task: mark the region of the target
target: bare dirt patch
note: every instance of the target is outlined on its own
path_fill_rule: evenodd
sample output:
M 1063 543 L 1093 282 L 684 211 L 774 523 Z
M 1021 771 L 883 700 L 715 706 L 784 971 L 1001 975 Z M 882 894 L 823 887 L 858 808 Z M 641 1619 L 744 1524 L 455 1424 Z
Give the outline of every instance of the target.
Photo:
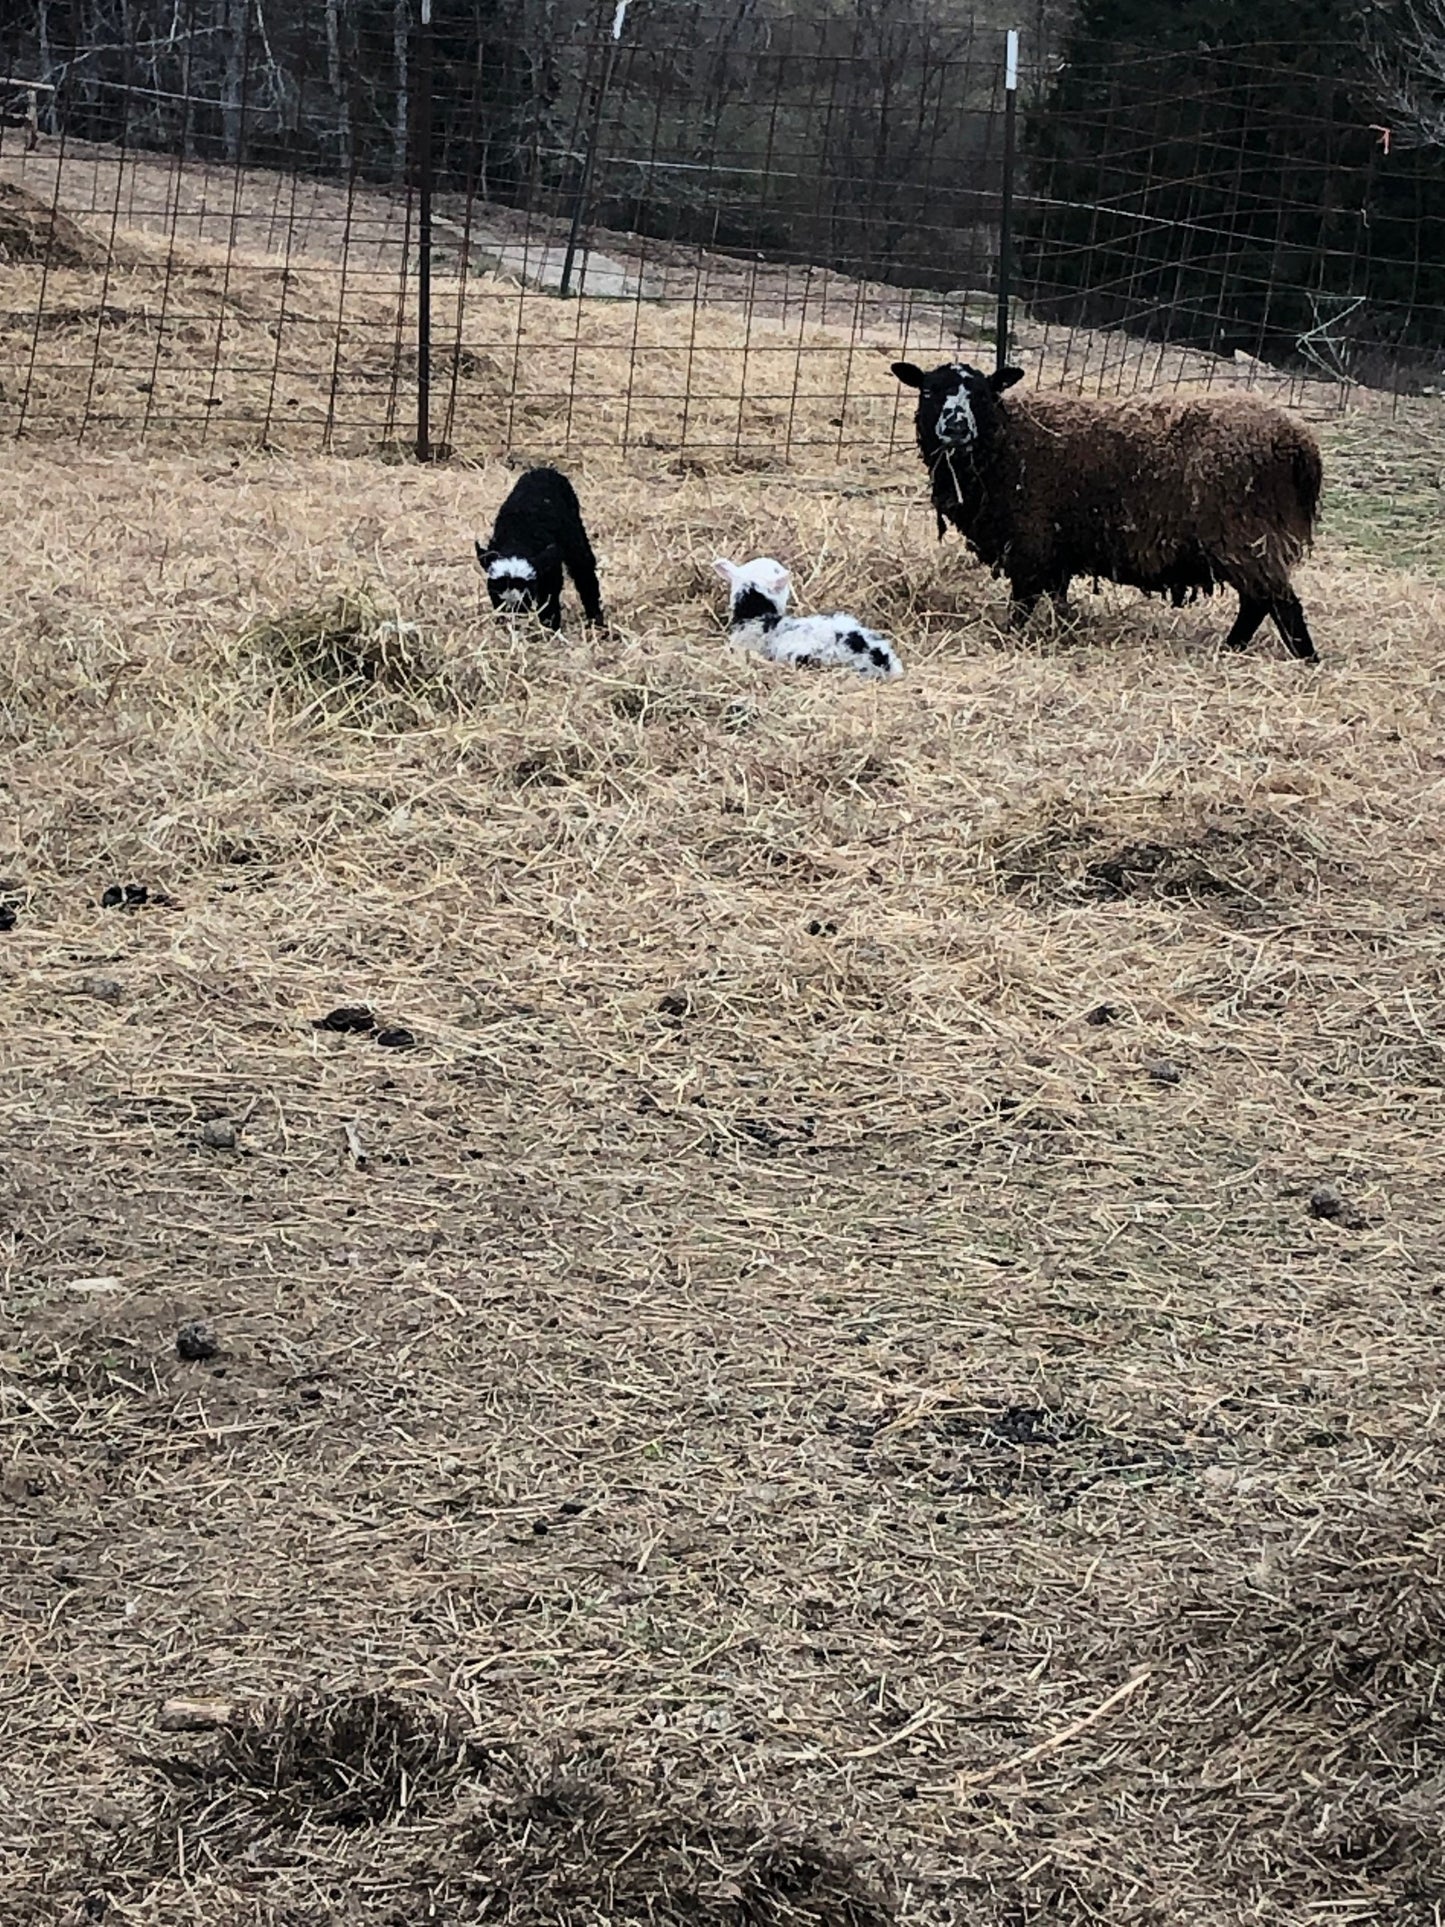
M 1282 901 L 1317 893 L 1322 869 L 1339 874 L 1349 866 L 1323 848 L 1294 810 L 1243 807 L 1238 801 L 1210 804 L 1205 798 L 1191 798 L 1182 803 L 1165 797 L 1132 797 L 1126 806 L 1084 815 L 1071 802 L 1047 802 L 998 834 L 995 865 L 1004 887 L 1023 893 L 1052 893 L 1067 901 L 1113 903 L 1134 899 L 1211 903 L 1218 911 L 1247 917 L 1277 911 Z M 1297 797 L 1282 791 L 1275 803 L 1296 804 Z

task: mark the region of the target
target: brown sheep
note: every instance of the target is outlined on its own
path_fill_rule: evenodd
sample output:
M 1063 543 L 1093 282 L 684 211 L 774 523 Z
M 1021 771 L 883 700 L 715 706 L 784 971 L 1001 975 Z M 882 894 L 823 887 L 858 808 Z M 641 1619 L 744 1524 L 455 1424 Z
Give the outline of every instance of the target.
M 1190 396 L 1105 400 L 1041 393 L 1004 403 L 1000 394 L 1023 377 L 1016 367 L 989 376 L 960 363 L 926 372 L 900 361 L 892 369 L 901 382 L 920 391 L 916 421 L 919 448 L 930 473 L 939 535 L 952 522 L 979 557 L 1011 582 L 1011 622 L 1020 627 L 1044 593 L 1062 609 L 1072 576 L 1102 578 L 1170 597 L 1175 606 L 1226 585 L 1239 594 L 1239 610 L 1225 646 L 1243 649 L 1269 615 L 1295 657 L 1318 660 L 1290 575 L 1312 541 L 1322 481 L 1320 449 L 1310 430 L 1286 412 L 1254 396 Z

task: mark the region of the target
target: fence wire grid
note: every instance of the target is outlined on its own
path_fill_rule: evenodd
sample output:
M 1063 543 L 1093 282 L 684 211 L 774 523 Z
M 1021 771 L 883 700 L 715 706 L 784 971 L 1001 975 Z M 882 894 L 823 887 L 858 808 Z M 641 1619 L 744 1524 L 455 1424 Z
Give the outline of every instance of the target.
M 726 32 L 702 7 L 553 8 L 550 39 L 507 38 L 480 6 L 334 0 L 286 15 L 273 0 L 131 0 L 113 19 L 98 0 L 87 33 L 58 41 L 50 0 L 38 0 L 0 42 L 0 434 L 466 456 L 603 446 L 769 462 L 891 446 L 907 427 L 888 360 L 993 358 L 1006 155 L 1004 35 L 995 25 L 885 8 L 783 20 L 742 7 Z M 1396 145 L 1327 76 L 1270 61 L 1268 48 L 1058 55 L 1042 8 L 1022 23 L 1008 351 L 1043 382 L 1102 394 L 1181 384 L 1258 386 L 1323 411 L 1367 388 L 1393 396 L 1445 389 L 1445 166 L 1427 150 Z

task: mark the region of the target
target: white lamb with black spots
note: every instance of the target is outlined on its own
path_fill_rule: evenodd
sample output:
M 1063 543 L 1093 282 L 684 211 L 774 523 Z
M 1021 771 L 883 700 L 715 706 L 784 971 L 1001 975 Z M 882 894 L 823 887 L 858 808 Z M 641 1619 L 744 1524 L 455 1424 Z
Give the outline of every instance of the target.
M 730 588 L 729 633 L 733 646 L 768 660 L 800 668 L 844 668 L 871 680 L 901 678 L 904 669 L 890 641 L 846 613 L 790 617 L 786 612 L 792 589 L 790 571 L 778 561 L 764 556 L 742 566 L 718 557 L 713 566 Z

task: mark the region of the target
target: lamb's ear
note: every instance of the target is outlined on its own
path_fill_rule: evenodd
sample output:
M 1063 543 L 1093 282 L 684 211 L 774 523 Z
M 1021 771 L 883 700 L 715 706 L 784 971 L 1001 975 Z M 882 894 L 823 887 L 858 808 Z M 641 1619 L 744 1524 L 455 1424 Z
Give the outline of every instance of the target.
M 485 573 L 496 556 L 495 550 L 484 548 L 480 541 L 476 539 L 475 546 L 477 563 L 481 570 Z
M 912 388 L 921 389 L 925 380 L 924 373 L 913 363 L 898 361 L 891 364 L 892 371 L 898 380 L 905 385 Z
M 715 558 L 713 564 L 716 573 L 732 587 L 740 571 L 736 565 L 730 561 L 722 558 Z
M 999 394 L 1024 379 L 1025 370 L 1017 367 L 1009 366 L 998 371 L 989 377 L 989 386 L 995 394 Z

